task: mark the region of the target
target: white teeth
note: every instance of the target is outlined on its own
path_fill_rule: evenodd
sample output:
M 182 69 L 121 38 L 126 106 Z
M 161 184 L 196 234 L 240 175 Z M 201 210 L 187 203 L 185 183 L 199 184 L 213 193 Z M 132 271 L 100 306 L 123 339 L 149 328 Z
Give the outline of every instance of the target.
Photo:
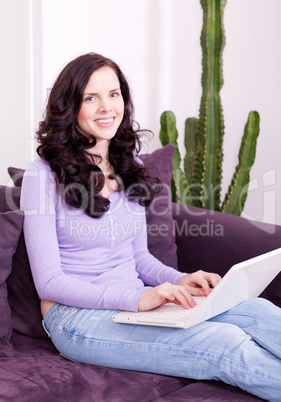
M 98 121 L 96 122 L 103 124 L 107 124 L 113 121 L 113 116 L 112 118 L 104 119 L 95 120 Z

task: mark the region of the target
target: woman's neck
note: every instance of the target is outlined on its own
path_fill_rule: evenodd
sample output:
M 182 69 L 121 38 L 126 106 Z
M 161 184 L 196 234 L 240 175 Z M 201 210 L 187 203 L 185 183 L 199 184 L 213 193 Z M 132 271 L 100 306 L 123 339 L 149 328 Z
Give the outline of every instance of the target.
M 94 147 L 91 148 L 87 151 L 91 154 L 95 155 L 99 155 L 102 159 L 103 160 L 107 160 L 108 156 L 108 151 L 110 142 L 106 140 L 102 140 L 104 141 L 97 141 Z
M 96 143 L 94 147 L 90 148 L 87 152 L 92 155 L 96 164 L 102 170 L 104 174 L 108 174 L 113 173 L 113 170 L 108 160 L 108 152 L 109 142 L 107 141 L 101 141 Z

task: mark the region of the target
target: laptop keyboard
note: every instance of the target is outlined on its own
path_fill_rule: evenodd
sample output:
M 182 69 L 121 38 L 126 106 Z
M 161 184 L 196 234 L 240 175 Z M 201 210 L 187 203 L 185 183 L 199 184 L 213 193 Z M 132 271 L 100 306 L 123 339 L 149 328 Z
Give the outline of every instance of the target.
M 195 307 L 189 309 L 185 309 L 182 305 L 178 305 L 173 303 L 168 303 L 162 306 L 150 311 L 145 312 L 146 316 L 153 319 L 154 318 L 159 318 L 163 315 L 169 315 L 172 319 L 182 318 L 183 314 L 186 318 L 187 315 L 191 313 L 199 306 L 205 301 L 206 297 L 194 297 L 195 300 L 197 304 Z

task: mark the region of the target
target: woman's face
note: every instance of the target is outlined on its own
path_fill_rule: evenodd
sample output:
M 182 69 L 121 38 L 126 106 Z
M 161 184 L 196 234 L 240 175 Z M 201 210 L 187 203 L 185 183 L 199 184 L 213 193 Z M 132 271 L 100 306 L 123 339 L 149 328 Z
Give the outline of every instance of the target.
M 124 111 L 124 101 L 121 92 L 119 80 L 114 70 L 109 67 L 102 67 L 94 72 L 91 76 L 84 91 L 82 105 L 78 114 L 77 120 L 79 128 L 86 134 L 94 136 L 97 143 L 107 145 L 114 136 L 123 119 Z

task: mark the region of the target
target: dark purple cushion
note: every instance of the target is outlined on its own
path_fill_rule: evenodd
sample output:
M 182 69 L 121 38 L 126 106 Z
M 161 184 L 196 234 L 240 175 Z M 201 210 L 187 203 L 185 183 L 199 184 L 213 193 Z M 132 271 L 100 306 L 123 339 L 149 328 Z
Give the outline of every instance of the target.
M 4 212 L 13 211 L 19 210 L 19 202 L 21 189 L 18 187 L 11 187 L 0 185 L 0 212 Z
M 9 167 L 8 170 L 8 172 L 15 186 L 17 186 L 21 187 L 24 173 L 24 170 L 22 169 L 11 167 Z
M 23 234 L 20 235 L 18 248 L 14 256 L 12 272 L 7 282 L 8 290 L 8 299 L 12 314 L 12 323 L 13 329 L 22 334 L 37 338 L 47 339 L 47 336 L 41 324 L 42 320 L 40 305 L 40 300 L 34 285 L 26 250 Z
M 9 212 L 0 212 L 0 226 L 1 230 L 0 243 L 0 356 L 5 357 L 13 356 L 13 349 L 10 343 L 10 339 L 12 331 L 11 317 L 11 313 L 7 298 L 7 288 L 6 281 L 12 270 L 12 264 L 13 256 L 16 250 L 20 234 L 22 229 L 23 217 L 23 211 L 11 211 Z
M 151 205 L 147 210 L 148 248 L 153 255 L 165 264 L 176 268 L 178 267 L 177 258 L 177 250 L 174 226 L 174 221 L 171 212 L 171 188 L 170 190 L 172 175 L 172 163 L 174 152 L 174 146 L 168 143 L 165 147 L 158 149 L 150 154 L 140 155 L 140 157 L 148 169 L 150 175 L 159 178 L 163 185 L 163 187 L 160 193 L 156 195 Z
M 32 277 L 24 239 L 22 231 L 20 230 L 20 235 L 18 239 L 18 246 L 13 258 L 13 266 L 12 271 L 7 281 L 8 295 L 8 299 L 11 310 L 12 322 L 12 328 L 22 334 L 37 338 L 48 338 L 41 324 L 42 319 L 40 309 L 40 301 L 34 285 Z M 20 194 L 20 187 L 10 187 L 0 186 L 0 211 L 5 212 L 11 210 L 19 210 Z

